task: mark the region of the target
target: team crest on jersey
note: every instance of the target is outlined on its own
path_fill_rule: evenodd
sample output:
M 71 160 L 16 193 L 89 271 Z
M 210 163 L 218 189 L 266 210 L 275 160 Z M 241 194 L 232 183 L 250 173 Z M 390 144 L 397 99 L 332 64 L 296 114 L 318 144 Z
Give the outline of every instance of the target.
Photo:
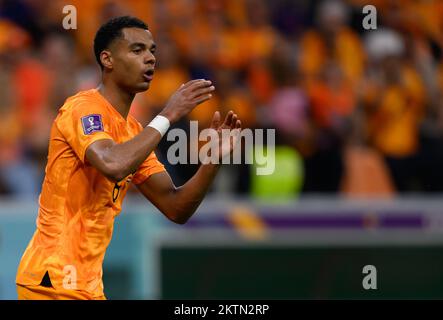
M 82 125 L 85 136 L 86 135 L 92 134 L 94 132 L 100 131 L 104 131 L 104 128 L 102 120 L 101 115 L 97 114 L 90 114 L 92 115 L 85 116 L 81 118 Z

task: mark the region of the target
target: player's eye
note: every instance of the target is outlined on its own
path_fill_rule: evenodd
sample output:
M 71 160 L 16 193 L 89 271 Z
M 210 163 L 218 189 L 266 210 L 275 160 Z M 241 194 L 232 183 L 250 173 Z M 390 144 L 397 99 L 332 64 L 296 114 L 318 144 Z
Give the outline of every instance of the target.
M 142 49 L 138 48 L 134 49 L 133 48 L 133 52 L 136 54 L 140 54 L 142 51 Z

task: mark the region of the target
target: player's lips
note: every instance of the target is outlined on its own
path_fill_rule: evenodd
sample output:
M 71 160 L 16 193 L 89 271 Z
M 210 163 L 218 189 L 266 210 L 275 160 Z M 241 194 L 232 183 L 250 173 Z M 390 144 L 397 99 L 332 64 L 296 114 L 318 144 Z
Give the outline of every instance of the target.
M 151 70 L 147 70 L 143 75 L 144 79 L 149 82 L 152 81 L 154 73 L 154 69 L 149 69 Z

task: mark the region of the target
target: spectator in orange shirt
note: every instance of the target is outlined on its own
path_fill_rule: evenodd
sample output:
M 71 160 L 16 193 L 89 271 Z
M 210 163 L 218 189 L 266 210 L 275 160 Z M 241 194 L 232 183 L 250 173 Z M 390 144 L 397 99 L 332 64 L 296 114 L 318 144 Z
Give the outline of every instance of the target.
M 333 59 L 340 67 L 346 80 L 350 83 L 355 83 L 362 75 L 364 70 L 365 54 L 361 41 L 357 34 L 347 25 L 349 17 L 349 9 L 345 4 L 340 1 L 332 0 L 325 0 L 317 7 L 317 17 L 318 27 L 307 31 L 303 34 L 300 40 L 300 54 L 299 67 L 307 82 L 315 81 L 329 60 Z
M 364 102 L 368 111 L 368 132 L 370 141 L 384 156 L 389 167 L 395 184 L 398 191 L 404 191 L 411 190 L 418 171 L 417 155 L 420 149 L 419 138 L 419 127 L 425 111 L 426 100 L 422 79 L 415 70 L 412 63 L 407 57 L 407 52 L 402 39 L 398 34 L 386 28 L 370 35 L 367 40 L 371 61 L 371 72 L 366 82 L 374 87 L 373 92 L 365 97 Z
M 324 67 L 321 78 L 310 87 L 308 92 L 310 99 L 312 120 L 314 129 L 314 149 L 310 155 L 306 157 L 305 161 L 306 181 L 304 190 L 314 192 L 338 192 L 343 172 L 343 149 L 350 126 L 351 119 L 356 103 L 355 97 L 353 91 L 348 84 L 344 75 L 340 67 L 335 61 L 332 61 Z

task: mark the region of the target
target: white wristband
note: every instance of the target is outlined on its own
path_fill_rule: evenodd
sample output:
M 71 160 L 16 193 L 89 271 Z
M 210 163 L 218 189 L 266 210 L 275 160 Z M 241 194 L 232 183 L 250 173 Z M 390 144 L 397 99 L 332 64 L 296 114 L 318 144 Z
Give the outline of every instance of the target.
M 157 115 L 147 126 L 151 127 L 157 130 L 161 135 L 163 137 L 165 133 L 166 133 L 170 126 L 170 122 L 166 117 L 159 115 Z

